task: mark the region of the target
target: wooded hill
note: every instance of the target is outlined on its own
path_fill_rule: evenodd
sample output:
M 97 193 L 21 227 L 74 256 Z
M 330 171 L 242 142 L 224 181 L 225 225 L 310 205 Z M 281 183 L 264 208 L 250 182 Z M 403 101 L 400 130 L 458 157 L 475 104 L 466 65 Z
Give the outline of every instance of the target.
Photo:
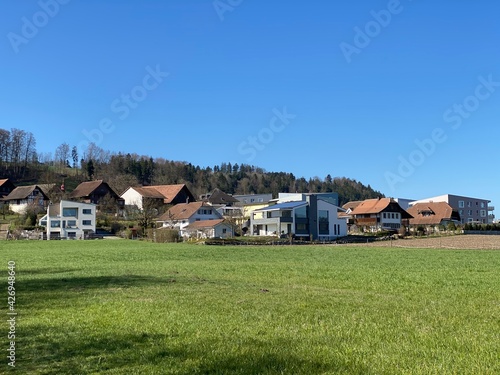
M 0 178 L 9 178 L 17 185 L 50 183 L 65 184 L 66 191 L 70 191 L 83 181 L 99 179 L 105 180 L 120 195 L 128 186 L 174 184 L 186 184 L 195 196 L 209 192 L 216 188 L 231 194 L 272 193 L 274 198 L 281 192 L 298 192 L 303 193 L 326 192 L 338 192 L 341 205 L 349 201 L 383 197 L 383 194 L 355 180 L 344 177 L 332 177 L 330 174 L 323 178 L 318 177 L 307 179 L 285 172 L 268 172 L 254 165 L 224 163 L 211 167 L 200 167 L 187 162 L 173 161 L 134 154 L 111 153 L 93 144 L 89 145 L 83 156 L 79 158 L 77 149 L 66 144 L 58 146 L 53 157 L 49 154 L 37 154 L 36 149 L 36 142 L 32 134 L 16 129 L 9 131 L 0 128 Z

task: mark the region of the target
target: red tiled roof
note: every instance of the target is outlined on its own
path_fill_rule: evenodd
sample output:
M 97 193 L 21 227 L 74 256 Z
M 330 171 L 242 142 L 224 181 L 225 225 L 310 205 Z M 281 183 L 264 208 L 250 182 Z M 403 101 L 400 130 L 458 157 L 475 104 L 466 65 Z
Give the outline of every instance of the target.
M 188 219 L 196 213 L 198 209 L 205 206 L 211 209 L 215 209 L 211 206 L 207 206 L 204 202 L 193 202 L 191 203 L 183 203 L 175 205 L 162 215 L 158 219 L 158 221 L 183 220 Z
M 142 196 L 148 198 L 156 198 L 160 199 L 163 198 L 165 204 L 171 204 L 172 202 L 182 190 L 187 185 L 183 184 L 177 184 L 175 185 L 159 185 L 153 186 L 133 187 L 133 189 L 137 191 Z
M 410 225 L 439 225 L 444 220 L 455 220 L 459 221 L 460 217 L 459 213 L 451 207 L 448 203 L 444 202 L 430 202 L 426 203 L 419 203 L 412 206 L 407 210 L 414 218 L 410 220 Z
M 390 198 L 383 198 L 379 199 L 369 199 L 361 202 L 355 207 L 351 213 L 352 215 L 369 214 L 373 214 L 381 212 L 388 207 L 391 202 Z
M 206 220 L 196 221 L 188 226 L 185 228 L 192 229 L 211 228 L 216 226 L 224 222 L 224 220 L 222 219 L 215 219 L 211 220 Z

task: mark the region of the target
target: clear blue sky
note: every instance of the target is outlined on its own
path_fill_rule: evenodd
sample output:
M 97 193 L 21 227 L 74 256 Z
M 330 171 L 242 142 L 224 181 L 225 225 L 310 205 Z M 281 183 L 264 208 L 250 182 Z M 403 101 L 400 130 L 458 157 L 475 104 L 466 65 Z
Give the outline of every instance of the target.
M 113 0 L 46 0 L 27 2 L 5 1 L 0 14 L 0 128 L 20 128 L 34 133 L 40 152 L 53 152 L 60 143 L 86 145 L 85 130 L 104 149 L 150 155 L 209 167 L 227 161 L 258 165 L 269 171 L 287 171 L 303 177 L 347 176 L 371 185 L 389 196 L 415 198 L 451 193 L 487 198 L 500 205 L 498 182 L 500 107 L 500 4 L 496 1 L 328 1 L 296 2 L 251 0 L 143 0 L 139 1 Z M 433 138 L 422 145 L 422 152 L 415 141 Z

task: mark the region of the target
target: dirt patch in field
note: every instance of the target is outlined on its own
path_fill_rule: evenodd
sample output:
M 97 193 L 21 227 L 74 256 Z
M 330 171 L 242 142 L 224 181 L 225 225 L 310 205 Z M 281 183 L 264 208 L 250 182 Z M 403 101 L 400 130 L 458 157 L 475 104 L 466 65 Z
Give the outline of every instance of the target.
M 422 238 L 404 239 L 389 241 L 378 241 L 366 244 L 351 244 L 347 246 L 385 247 L 416 248 L 468 249 L 477 250 L 492 250 L 490 249 L 500 250 L 500 236 L 492 235 L 458 235 L 456 236 Z

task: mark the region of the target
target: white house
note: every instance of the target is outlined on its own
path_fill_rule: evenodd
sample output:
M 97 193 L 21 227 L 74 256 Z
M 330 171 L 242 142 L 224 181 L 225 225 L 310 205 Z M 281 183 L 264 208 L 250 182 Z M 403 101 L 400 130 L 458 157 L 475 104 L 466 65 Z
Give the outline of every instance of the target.
M 180 232 L 181 236 L 186 236 L 189 234 L 184 231 L 187 226 L 198 221 L 215 220 L 223 219 L 222 215 L 216 210 L 216 208 L 203 202 L 195 202 L 191 203 L 182 203 L 174 206 L 157 219 L 157 223 L 163 227 L 178 229 Z
M 39 222 L 40 226 L 44 226 L 46 230 L 47 239 L 56 238 L 81 239 L 85 239 L 91 234 L 95 232 L 96 226 L 96 205 L 94 204 L 62 200 L 59 204 L 50 204 L 47 209 L 47 213 Z
M 229 238 L 233 237 L 234 233 L 233 227 L 222 219 L 216 219 L 214 220 L 210 220 L 196 221 L 189 225 L 185 227 L 183 232 L 187 236 L 191 238 L 203 239 L 210 238 Z
M 360 228 L 366 228 L 373 232 L 384 230 L 399 230 L 404 223 L 408 224 L 408 220 L 414 218 L 410 214 L 399 205 L 394 199 L 388 198 L 381 198 L 377 199 L 368 199 L 360 203 L 354 208 L 350 214 L 354 217 L 354 223 Z
M 2 199 L 9 205 L 9 209 L 14 212 L 18 213 L 23 214 L 30 205 L 42 210 L 48 205 L 49 199 L 43 191 L 38 185 L 31 185 L 29 186 L 21 186 L 17 187 L 13 190 L 5 197 Z
M 124 200 L 126 206 L 135 206 L 139 209 L 142 209 L 145 201 L 154 202 L 154 204 L 159 206 L 164 205 L 174 205 L 180 203 L 196 202 L 196 200 L 185 184 L 179 184 L 175 185 L 161 185 L 137 187 L 129 187 L 121 196 Z
M 305 194 L 304 200 L 294 201 L 278 202 L 277 204 L 256 210 L 252 213 L 251 220 L 251 234 L 256 235 L 265 235 L 292 236 L 315 240 L 330 240 L 346 236 L 347 234 L 347 225 L 346 220 L 338 217 L 338 212 L 343 210 L 328 201 L 321 198 L 314 194 Z

